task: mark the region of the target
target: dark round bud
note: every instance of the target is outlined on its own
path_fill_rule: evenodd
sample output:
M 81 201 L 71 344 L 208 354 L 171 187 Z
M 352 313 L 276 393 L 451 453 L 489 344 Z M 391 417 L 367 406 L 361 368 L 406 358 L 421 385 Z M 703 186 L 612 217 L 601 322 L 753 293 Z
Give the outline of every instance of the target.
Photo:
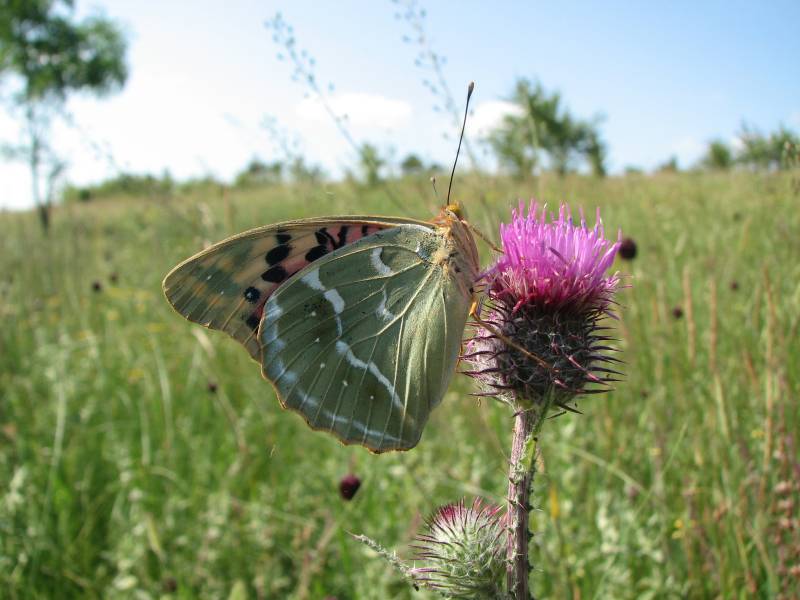
M 672 316 L 676 319 L 680 319 L 682 318 L 684 313 L 683 309 L 679 306 L 675 306 L 672 310 Z
M 215 394 L 216 393 L 218 389 L 218 385 L 217 383 L 213 381 L 209 381 L 207 385 L 207 389 L 209 393 Z
M 92 284 L 92 290 L 96 293 L 98 293 L 102 291 L 102 286 L 101 282 L 96 280 Z
M 739 285 L 738 281 L 734 280 L 730 282 L 730 288 L 732 291 L 736 291 L 739 289 Z
M 626 487 L 626 494 L 629 500 L 633 501 L 637 499 L 640 493 L 639 489 L 636 486 L 630 485 Z
M 175 577 L 167 577 L 162 580 L 162 591 L 165 593 L 172 593 L 176 591 L 178 586 Z
M 637 253 L 637 247 L 635 242 L 632 238 L 628 237 L 623 239 L 620 244 L 618 252 L 621 258 L 627 260 L 631 260 L 635 258 Z
M 340 493 L 343 499 L 348 501 L 352 499 L 360 487 L 361 483 L 360 479 L 355 474 L 348 474 L 341 479 L 339 485 Z

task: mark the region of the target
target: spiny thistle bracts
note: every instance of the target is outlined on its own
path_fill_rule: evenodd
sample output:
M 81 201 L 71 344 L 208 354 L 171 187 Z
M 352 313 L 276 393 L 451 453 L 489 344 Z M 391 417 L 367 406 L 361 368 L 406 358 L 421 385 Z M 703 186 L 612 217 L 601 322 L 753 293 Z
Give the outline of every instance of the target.
M 604 317 L 612 315 L 610 308 L 621 278 L 616 274 L 607 276 L 606 272 L 613 262 L 621 243 L 606 240 L 598 211 L 595 227 L 588 227 L 582 213 L 579 225 L 574 224 L 568 206 L 561 205 L 557 219 L 552 214 L 549 220 L 544 208 L 532 203 L 526 215 L 524 206 L 521 202 L 518 210 L 513 211 L 511 223 L 501 225 L 500 230 L 503 253 L 483 275 L 488 299 L 483 306 L 480 325 L 463 358 L 474 367 L 466 373 L 482 381 L 489 395 L 494 395 L 516 406 L 523 407 L 545 399 L 563 408 L 571 408 L 570 402 L 577 394 L 604 391 L 618 372 L 607 367 L 618 360 L 606 354 L 613 349 L 606 345 L 610 340 L 601 322 Z
M 416 551 L 415 559 L 424 565 L 410 569 L 410 574 L 416 583 L 433 590 L 448 598 L 471 599 L 479 598 L 488 600 L 505 598 L 502 588 L 502 582 L 506 567 L 503 536 L 506 526 L 505 518 L 499 506 L 483 505 L 481 499 L 476 498 L 469 507 L 462 501 L 442 507 L 427 521 L 428 533 L 418 536 L 413 547 Z

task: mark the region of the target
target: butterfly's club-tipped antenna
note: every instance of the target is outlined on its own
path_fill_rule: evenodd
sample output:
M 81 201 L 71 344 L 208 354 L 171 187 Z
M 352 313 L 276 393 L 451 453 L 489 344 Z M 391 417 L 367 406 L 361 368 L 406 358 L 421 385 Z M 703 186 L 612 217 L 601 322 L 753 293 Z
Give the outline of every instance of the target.
M 450 180 L 448 185 L 447 202 L 449 205 L 453 179 L 462 143 L 464 135 L 470 100 L 475 86 L 474 81 L 471 81 L 468 86 L 467 96 L 464 117 L 456 154 L 453 166 L 451 172 Z
M 440 201 L 437 189 L 436 188 L 436 177 L 431 175 L 430 180 L 433 190 L 435 199 L 438 204 Z
M 473 91 L 475 86 L 474 81 L 471 81 L 468 86 L 467 96 L 463 122 L 456 154 L 450 177 L 448 188 L 446 203 L 449 207 L 453 179 L 465 132 L 465 128 L 467 117 L 469 113 L 469 105 Z M 461 221 L 474 233 L 491 247 L 496 252 L 503 253 L 502 249 L 492 242 L 491 239 L 461 217 Z M 435 181 L 432 177 L 432 181 L 435 190 Z

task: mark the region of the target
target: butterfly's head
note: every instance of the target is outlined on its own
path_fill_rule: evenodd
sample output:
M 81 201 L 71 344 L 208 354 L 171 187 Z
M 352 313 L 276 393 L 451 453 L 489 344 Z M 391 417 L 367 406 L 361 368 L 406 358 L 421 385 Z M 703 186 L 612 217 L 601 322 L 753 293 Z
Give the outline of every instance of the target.
M 462 205 L 456 201 L 445 206 L 442 212 L 444 216 L 448 216 L 455 219 L 460 221 L 465 219 L 466 214 L 464 209 Z
M 448 229 L 452 227 L 455 223 L 459 223 L 465 221 L 466 216 L 464 208 L 459 202 L 454 202 L 444 205 L 438 215 L 431 221 L 435 224 Z

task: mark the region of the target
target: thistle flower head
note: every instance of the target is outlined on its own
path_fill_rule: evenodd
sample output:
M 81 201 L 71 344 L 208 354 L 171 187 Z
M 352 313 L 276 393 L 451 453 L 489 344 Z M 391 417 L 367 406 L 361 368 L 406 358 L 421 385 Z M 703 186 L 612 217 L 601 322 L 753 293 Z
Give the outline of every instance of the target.
M 537 203 L 532 203 L 526 217 L 523 203 L 513 212 L 511 223 L 500 225 L 500 231 L 503 253 L 486 274 L 492 295 L 515 308 L 535 306 L 551 312 L 563 310 L 579 310 L 585 308 L 606 309 L 618 282 L 618 276 L 605 277 L 605 272 L 613 262 L 620 242 L 613 244 L 606 240 L 598 209 L 596 225 L 591 229 L 581 213 L 580 225 L 575 225 L 568 207 L 562 204 L 557 219 L 548 220 L 544 206 L 540 211 Z
M 604 354 L 606 338 L 598 324 L 603 316 L 611 315 L 610 306 L 619 283 L 618 274 L 606 275 L 620 245 L 606 239 L 598 211 L 595 227 L 588 227 L 582 213 L 579 224 L 574 223 L 569 208 L 562 204 L 557 219 L 533 202 L 526 214 L 523 203 L 512 214 L 511 223 L 502 225 L 500 230 L 503 253 L 483 275 L 489 296 L 481 317 L 484 324 L 469 343 L 464 359 L 475 367 L 469 374 L 479 379 L 489 388 L 487 392 L 517 404 L 527 404 L 547 398 L 564 408 L 576 394 L 603 390 L 609 380 L 602 376 L 617 373 L 603 366 L 616 360 Z M 587 389 L 589 383 L 601 384 L 592 390 Z
M 499 507 L 484 504 L 477 497 L 470 506 L 466 505 L 463 500 L 440 508 L 427 522 L 428 532 L 417 537 L 415 546 L 416 558 L 423 565 L 410 570 L 410 574 L 416 583 L 434 590 L 448 598 L 502 598 L 502 582 L 506 567 L 504 553 L 503 535 L 505 528 L 505 519 Z

